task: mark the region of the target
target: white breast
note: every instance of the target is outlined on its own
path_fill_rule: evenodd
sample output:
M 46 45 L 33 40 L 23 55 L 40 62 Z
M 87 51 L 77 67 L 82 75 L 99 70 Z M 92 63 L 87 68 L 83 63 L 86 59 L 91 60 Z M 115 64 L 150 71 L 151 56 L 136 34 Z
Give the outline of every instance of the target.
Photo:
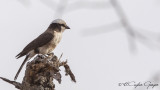
M 57 45 L 61 40 L 62 36 L 62 32 L 56 32 L 55 30 L 54 35 L 54 37 L 51 43 L 55 45 Z
M 47 44 L 39 48 L 39 52 L 42 54 L 47 54 L 52 52 L 60 41 L 62 37 L 62 32 L 56 32 L 55 30 L 54 35 L 54 36 L 50 43 Z

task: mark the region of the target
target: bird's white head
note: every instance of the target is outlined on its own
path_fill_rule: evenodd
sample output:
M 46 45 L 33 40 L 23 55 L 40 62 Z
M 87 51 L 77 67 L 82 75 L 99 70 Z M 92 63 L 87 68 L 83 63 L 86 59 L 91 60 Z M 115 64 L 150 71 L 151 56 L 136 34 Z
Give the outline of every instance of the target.
M 70 29 L 70 28 L 66 23 L 64 20 L 60 19 L 54 19 L 56 20 L 52 21 L 51 25 L 54 24 L 58 25 L 60 28 L 63 33 L 65 29 Z

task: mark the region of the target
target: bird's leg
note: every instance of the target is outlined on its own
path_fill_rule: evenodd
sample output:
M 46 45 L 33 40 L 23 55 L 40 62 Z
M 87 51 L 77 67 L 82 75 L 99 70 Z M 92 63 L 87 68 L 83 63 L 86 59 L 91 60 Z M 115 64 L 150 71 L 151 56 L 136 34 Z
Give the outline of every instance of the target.
M 42 59 L 47 58 L 47 56 L 42 54 L 38 54 L 38 58 L 39 57 Z
M 55 53 L 48 53 L 47 56 L 49 57 L 47 57 L 49 61 L 53 58 L 54 54 Z
M 51 52 L 51 53 L 46 54 L 49 56 L 47 57 L 53 57 L 54 55 L 55 54 Z
M 49 53 L 47 54 L 38 54 L 38 58 L 39 57 L 42 59 L 49 57 L 53 57 L 54 55 L 54 53 Z

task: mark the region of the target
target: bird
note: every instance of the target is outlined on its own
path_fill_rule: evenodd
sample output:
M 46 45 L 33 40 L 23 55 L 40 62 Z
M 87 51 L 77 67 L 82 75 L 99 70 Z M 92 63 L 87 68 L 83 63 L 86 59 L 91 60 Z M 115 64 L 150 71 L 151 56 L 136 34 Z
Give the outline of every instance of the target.
M 14 78 L 14 80 L 16 80 L 19 74 L 25 63 L 37 54 L 46 55 L 51 54 L 52 52 L 56 47 L 61 40 L 62 36 L 62 34 L 66 29 L 70 29 L 70 28 L 66 23 L 64 20 L 60 19 L 57 19 L 53 20 L 47 29 L 48 30 L 46 30 L 40 35 L 32 41 L 27 45 L 26 44 L 26 48 L 25 46 L 24 49 L 17 55 L 16 56 L 17 59 L 21 57 L 26 56 L 24 60 L 16 74 Z

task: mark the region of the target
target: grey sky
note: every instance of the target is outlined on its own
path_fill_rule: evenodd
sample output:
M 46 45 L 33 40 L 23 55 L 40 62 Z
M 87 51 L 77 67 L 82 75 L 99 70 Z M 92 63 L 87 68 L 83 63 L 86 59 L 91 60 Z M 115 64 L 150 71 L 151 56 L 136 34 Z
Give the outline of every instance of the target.
M 53 52 L 59 57 L 63 51 L 63 56 L 62 60 L 68 59 L 69 64 L 72 70 L 75 75 L 77 80 L 76 84 L 70 81 L 70 78 L 65 76 L 63 72 L 64 69 L 62 67 L 62 84 L 58 84 L 57 81 L 53 81 L 56 83 L 56 90 L 133 90 L 133 87 L 119 87 L 118 82 L 134 81 L 138 82 L 145 81 L 152 77 L 156 73 L 160 71 L 160 59 L 160 50 L 153 45 L 149 46 L 143 44 L 137 40 L 136 41 L 137 51 L 136 55 L 131 53 L 129 47 L 128 39 L 124 28 L 120 28 L 112 32 L 108 32 L 104 30 L 105 28 L 101 31 L 102 28 L 97 28 L 97 34 L 85 36 L 82 34 L 89 28 L 105 26 L 120 21 L 114 9 L 110 6 L 97 9 L 87 8 L 78 9 L 74 11 L 66 13 L 64 12 L 62 17 L 67 23 L 70 26 L 71 30 L 67 30 L 63 35 L 62 40 L 58 46 Z M 53 20 L 57 17 L 53 9 L 42 2 L 40 2 L 44 0 L 30 0 L 26 6 L 16 0 L 0 0 L 0 40 L 1 44 L 0 51 L 1 58 L 0 71 L 0 76 L 13 80 L 16 73 L 24 58 L 24 57 L 17 60 L 15 57 L 24 47 L 28 43 L 35 38 L 44 31 Z M 118 0 L 125 12 L 132 27 L 141 32 L 147 33 L 147 31 L 155 32 L 152 38 L 157 38 L 159 34 L 160 27 L 159 22 L 160 24 L 160 1 L 159 3 L 155 0 Z M 13 86 L 0 80 L 0 90 L 16 90 Z M 17 81 L 21 82 L 24 75 L 24 67 L 17 80 Z M 69 0 L 69 4 L 73 3 L 73 0 Z M 96 1 L 106 1 L 104 0 L 93 0 Z M 159 46 L 157 42 L 154 43 Z M 89 29 L 91 32 L 93 31 Z

